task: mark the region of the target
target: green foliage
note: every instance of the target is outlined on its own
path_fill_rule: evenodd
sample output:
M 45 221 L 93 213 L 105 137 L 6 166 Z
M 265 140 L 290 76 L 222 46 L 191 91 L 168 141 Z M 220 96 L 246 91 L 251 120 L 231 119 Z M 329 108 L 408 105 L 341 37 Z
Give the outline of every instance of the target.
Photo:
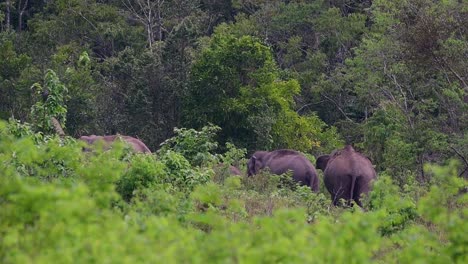
M 242 148 L 238 148 L 233 144 L 228 142 L 227 141 L 226 146 L 227 151 L 220 157 L 221 161 L 225 164 L 232 164 L 238 168 L 240 168 L 241 164 L 245 163 L 245 157 L 247 153 L 246 149 Z
M 468 240 L 463 234 L 468 231 L 468 224 L 466 223 L 468 200 L 468 195 L 466 191 L 468 184 L 466 179 L 457 177 L 457 162 L 452 162 L 446 167 L 440 167 L 432 165 L 427 165 L 426 168 L 429 172 L 434 174 L 434 182 L 427 196 L 422 199 L 420 204 L 419 211 L 425 220 L 435 223 L 446 232 L 449 242 L 445 250 L 446 254 L 450 256 L 451 260 L 457 263 L 462 263 L 468 260 Z
M 199 131 L 192 129 L 180 128 L 182 129 L 174 128 L 175 136 L 164 141 L 161 146 L 159 153 L 164 153 L 170 150 L 180 154 L 188 160 L 193 165 L 197 166 L 208 163 L 216 159 L 212 153 L 218 147 L 218 143 L 214 141 L 216 133 L 220 131 L 220 128 L 214 125 L 205 126 Z
M 310 187 L 308 186 L 297 186 L 297 188 L 293 194 L 294 198 L 300 206 L 304 206 L 306 208 L 307 218 L 307 222 L 312 222 L 322 215 L 327 215 L 328 213 L 327 209 L 328 209 L 330 205 L 329 201 L 323 193 L 318 193 L 318 194 L 311 192 Z
M 405 175 L 425 183 L 431 181 L 423 171 L 424 162 L 444 163 L 448 158 L 466 159 L 466 152 L 460 147 L 468 126 L 466 95 L 468 61 L 463 54 L 467 54 L 467 11 L 463 1 L 400 0 L 396 1 L 284 1 L 280 0 L 212 1 L 95 1 L 12 1 L 2 4 L 0 36 L 0 118 L 31 122 L 36 131 L 40 127 L 50 128 L 46 121 L 37 122 L 29 108 L 37 101 L 29 89 L 35 82 L 45 87 L 42 69 L 52 69 L 68 91 L 61 105 L 66 107 L 66 133 L 74 137 L 87 134 L 124 134 L 140 137 L 152 150 L 173 134 L 173 127 L 201 128 L 210 122 L 221 127 L 217 140 L 222 152 L 227 141 L 250 152 L 259 149 L 291 148 L 316 155 L 330 151 L 346 142 L 361 146 L 364 152 L 369 153 L 378 169 L 387 173 L 402 187 L 407 183 Z M 143 19 L 149 14 L 158 14 L 158 19 Z
M 155 185 L 151 185 L 150 187 L 146 188 L 138 189 L 134 192 L 134 196 L 129 207 L 129 209 L 135 212 L 137 217 L 143 218 L 147 217 L 151 215 L 166 216 L 177 214 L 184 200 L 183 194 L 166 190 Z
M 168 151 L 161 155 L 161 161 L 165 164 L 166 168 L 166 173 L 169 177 L 168 181 L 170 181 L 173 185 L 183 189 L 192 189 L 196 186 L 200 184 L 206 183 L 212 176 L 213 172 L 212 170 L 203 170 L 198 167 L 192 167 L 187 159 L 179 153 L 172 151 Z
M 219 125 L 222 129 L 220 137 L 221 142 L 232 140 L 235 144 L 252 149 L 293 148 L 308 151 L 321 145 L 317 138 L 328 140 L 333 145 L 340 141 L 333 129 L 326 129 L 326 125 L 314 115 L 306 116 L 299 116 L 293 109 L 295 104 L 294 97 L 298 95 L 300 91 L 299 83 L 295 80 L 281 80 L 278 68 L 273 60 L 271 50 L 257 39 L 249 36 L 238 37 L 226 32 L 230 28 L 223 26 L 214 34 L 208 47 L 204 49 L 192 70 L 192 81 L 187 94 L 184 117 L 186 125 L 198 127 L 209 122 Z
M 307 186 L 286 188 L 288 174 L 281 176 L 262 173 L 253 177 L 230 176 L 222 183 L 210 182 L 211 169 L 192 166 L 181 154 L 169 150 L 159 155 L 134 155 L 127 161 L 121 161 L 122 147 L 119 143 L 112 150 L 104 152 L 83 153 L 80 145 L 68 140 L 63 145 L 56 139 L 34 142 L 31 135 L 18 138 L 9 132 L 6 123 L 0 121 L 0 161 L 2 165 L 0 191 L 0 258 L 3 263 L 44 262 L 71 262 L 77 259 L 94 262 L 104 259 L 115 262 L 171 261 L 178 262 L 279 262 L 324 263 L 349 261 L 359 263 L 390 262 L 465 262 L 467 257 L 465 233 L 466 225 L 466 180 L 456 176 L 458 166 L 454 163 L 444 167 L 429 166 L 427 173 L 433 174 L 431 190 L 419 197 L 410 192 L 401 192 L 388 176 L 380 175 L 367 199 L 368 212 L 355 207 L 346 209 L 329 207 L 331 202 L 323 193 L 312 193 Z M 126 201 L 119 199 L 119 192 Z
M 154 187 L 157 184 L 161 184 L 165 182 L 166 174 L 166 168 L 165 164 L 158 160 L 157 160 L 155 156 L 149 155 L 133 155 L 130 161 L 130 168 L 123 174 L 119 180 L 116 185 L 116 191 L 121 195 L 124 200 L 128 201 L 134 196 L 134 190 Z
M 189 88 L 184 108 L 185 124 L 196 127 L 204 125 L 209 122 L 219 125 L 222 129 L 221 142 L 240 137 L 245 137 L 241 145 L 245 146 L 247 142 L 252 141 L 255 137 L 253 120 L 249 120 L 248 116 L 257 116 L 270 107 L 265 94 L 270 92 L 272 82 L 276 79 L 276 68 L 270 49 L 257 40 L 248 36 L 237 38 L 233 35 L 225 34 L 220 31 L 212 37 L 209 47 L 204 50 L 192 69 L 191 78 L 192 82 Z M 255 122 L 261 122 L 259 127 L 263 127 L 268 120 L 259 117 Z
M 368 149 L 368 152 L 374 164 L 378 164 L 377 170 L 384 170 L 401 186 L 407 182 L 409 173 L 415 170 L 416 160 L 417 142 L 410 141 L 411 135 L 408 135 L 409 129 L 406 125 L 405 115 L 393 105 L 390 104 L 382 109 L 377 111 L 363 126 L 365 141 L 363 142 L 364 148 Z
M 448 0 L 344 1 L 265 0 L 141 1 L 56 0 L 47 1 L 3 1 L 0 6 L 0 119 L 9 119 L 8 123 L 0 122 L 0 263 L 142 262 L 201 263 L 467 263 L 467 202 L 466 185 L 468 148 L 467 59 L 468 9 L 465 1 Z M 318 194 L 296 184 L 288 174 L 277 176 L 264 172 L 254 177 L 230 176 L 227 169 L 233 164 L 245 172 L 246 154 L 258 149 L 292 148 L 313 155 L 328 153 L 345 142 L 358 146 L 373 162 L 379 174 L 362 210 L 356 206 L 349 208 L 332 207 L 324 185 Z M 86 134 L 123 134 L 140 137 L 152 150 L 170 137 L 157 155 L 131 155 L 119 143 L 110 151 L 82 152 L 83 144 L 70 137 L 57 138 L 50 123 L 51 116 L 66 126 L 65 132 L 74 137 Z M 36 97 L 33 92 L 49 93 L 50 101 Z M 149 14 L 158 14 L 151 21 L 144 18 Z
M 66 126 L 66 117 L 67 109 L 65 103 L 67 96 L 68 90 L 61 82 L 55 72 L 49 69 L 46 73 L 44 79 L 44 84 L 35 83 L 32 88 L 37 94 L 43 97 L 33 105 L 31 109 L 31 114 L 33 118 L 33 122 L 36 131 L 40 131 L 46 134 L 50 134 L 56 131 L 52 122 L 52 118 L 55 118 L 59 121 L 62 128 Z
M 372 155 L 381 170 L 386 170 L 402 186 L 405 182 L 404 175 L 409 171 L 416 175 L 420 181 L 428 181 L 421 165 L 428 160 L 441 162 L 447 158 L 447 153 L 454 157 L 456 155 L 449 147 L 449 138 L 458 138 L 465 133 L 464 125 L 466 102 L 462 103 L 459 99 L 460 91 L 458 87 L 466 87 L 466 82 L 460 78 L 466 60 L 453 57 L 452 52 L 463 54 L 467 47 L 462 48 L 459 44 L 467 41 L 459 29 L 464 22 L 456 18 L 459 14 L 464 16 L 466 12 L 457 1 L 436 2 L 424 1 L 399 1 L 395 2 L 381 1 L 374 1 L 372 7 L 372 23 L 371 33 L 365 36 L 361 44 L 355 50 L 356 56 L 347 60 L 346 65 L 337 72 L 333 83 L 340 83 L 341 91 L 348 91 L 349 96 L 345 102 L 354 102 L 348 107 L 360 113 L 361 118 L 366 120 L 363 129 L 364 138 L 363 143 Z M 440 65 L 435 68 L 430 65 Z
M 401 195 L 398 197 L 394 194 L 398 192 L 398 187 L 394 185 L 390 177 L 386 175 L 380 175 L 378 180 L 373 183 L 373 189 L 368 199 L 370 209 L 375 211 L 379 210 L 385 212 L 385 216 L 379 225 L 379 230 L 382 235 L 388 235 L 403 230 L 414 222 L 417 216 L 415 202 L 407 195 Z
M 7 119 L 12 116 L 24 119 L 28 114 L 31 102 L 31 92 L 29 88 L 32 84 L 40 79 L 39 70 L 32 63 L 32 58 L 18 49 L 16 43 L 14 42 L 15 36 L 6 32 L 0 32 L 0 92 L 2 95 L 0 98 L 0 119 Z
M 214 183 L 210 183 L 202 186 L 198 186 L 191 195 L 195 202 L 199 203 L 200 205 L 198 206 L 207 207 L 213 207 L 220 206 L 222 202 L 221 191 L 219 187 L 215 184 Z
M 43 134 L 37 133 L 35 135 L 30 124 L 26 123 L 21 123 L 20 121 L 13 118 L 9 118 L 8 121 L 7 125 L 7 129 L 8 133 L 16 137 L 21 138 L 27 136 L 37 135 L 38 136 L 42 135 Z
M 98 92 L 98 85 L 95 79 L 96 74 L 93 70 L 95 63 L 89 56 L 88 52 L 81 47 L 78 43 L 73 43 L 58 47 L 56 52 L 52 57 L 53 68 L 61 78 L 63 84 L 67 87 L 68 95 L 65 101 L 67 106 L 67 132 L 71 135 L 83 135 L 82 130 L 95 129 L 92 125 L 95 121 L 96 115 L 96 96 Z

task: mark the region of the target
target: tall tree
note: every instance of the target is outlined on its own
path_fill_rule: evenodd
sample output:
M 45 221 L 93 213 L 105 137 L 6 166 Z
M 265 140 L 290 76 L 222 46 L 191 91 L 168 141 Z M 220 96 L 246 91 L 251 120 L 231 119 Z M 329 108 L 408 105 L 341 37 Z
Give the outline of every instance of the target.
M 163 40 L 163 10 L 166 1 L 164 0 L 125 0 L 123 1 L 125 6 L 134 18 L 144 25 L 147 37 L 148 47 L 151 49 L 155 41 L 159 41 Z
M 210 122 L 222 127 L 220 138 L 221 143 L 231 141 L 249 149 L 293 148 L 305 151 L 311 151 L 313 147 L 320 147 L 323 133 L 327 133 L 330 147 L 340 143 L 332 130 L 326 130 L 326 126 L 315 116 L 301 117 L 293 109 L 295 103 L 294 98 L 300 91 L 300 86 L 296 80 L 281 80 L 280 72 L 273 58 L 271 50 L 256 39 L 249 36 L 238 37 L 222 31 L 227 28 L 223 26 L 218 28 L 212 38 L 208 47 L 202 51 L 201 55 L 192 68 L 190 85 L 185 100 L 183 115 L 184 125 L 199 128 Z

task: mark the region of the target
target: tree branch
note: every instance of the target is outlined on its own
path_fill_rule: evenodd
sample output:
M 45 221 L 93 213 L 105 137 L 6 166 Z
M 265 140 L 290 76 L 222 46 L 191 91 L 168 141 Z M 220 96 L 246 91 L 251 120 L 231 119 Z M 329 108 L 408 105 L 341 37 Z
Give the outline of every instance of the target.
M 314 103 L 310 103 L 306 104 L 299 108 L 299 109 L 295 112 L 299 114 L 300 112 L 301 111 L 305 108 L 311 105 L 322 103 L 324 101 L 319 101 L 321 102 Z
M 344 116 L 347 120 L 353 122 L 353 120 L 346 115 L 346 114 L 338 104 L 332 99 L 324 94 L 321 95 L 323 96 L 328 100 L 334 104 L 337 108 Z
M 465 171 L 467 171 L 468 167 L 468 160 L 456 149 L 452 146 L 449 146 L 462 160 L 465 164 L 465 167 L 461 174 L 458 175 L 459 177 L 462 176 Z

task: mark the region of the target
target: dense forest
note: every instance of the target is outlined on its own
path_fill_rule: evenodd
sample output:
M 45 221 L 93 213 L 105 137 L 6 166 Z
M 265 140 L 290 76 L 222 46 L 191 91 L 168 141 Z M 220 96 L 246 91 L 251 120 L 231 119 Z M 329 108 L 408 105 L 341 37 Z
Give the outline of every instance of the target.
M 464 0 L 330 0 L 0 0 L 0 190 L 0 263 L 102 262 L 239 263 L 410 263 L 466 263 L 468 259 L 468 181 L 468 2 Z M 301 152 L 314 164 L 319 156 L 349 144 L 369 158 L 378 174 L 371 191 L 363 200 L 363 206 L 333 206 L 319 171 L 320 190 L 317 194 L 293 181 L 289 175 L 272 175 L 267 170 L 254 177 L 230 175 L 227 165 L 236 165 L 245 175 L 248 158 L 257 150 L 293 149 Z M 84 153 L 80 136 L 119 134 L 138 138 L 147 145 L 153 154 L 134 154 L 118 142 L 110 151 L 100 148 Z

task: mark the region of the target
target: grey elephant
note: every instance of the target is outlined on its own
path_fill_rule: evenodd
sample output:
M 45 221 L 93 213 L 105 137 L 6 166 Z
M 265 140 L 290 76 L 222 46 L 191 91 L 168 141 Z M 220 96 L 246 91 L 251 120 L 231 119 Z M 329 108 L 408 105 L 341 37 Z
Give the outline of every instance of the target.
M 243 174 L 241 172 L 237 167 L 230 165 L 229 167 L 229 171 L 231 175 L 239 175 L 239 176 Z
M 324 155 L 317 158 L 316 165 L 316 169 L 321 169 L 324 173 L 324 182 L 327 189 L 330 193 L 333 204 L 336 206 L 340 199 L 346 200 L 349 204 L 353 199 L 361 208 L 362 206 L 360 199 L 361 194 L 367 194 L 371 188 L 371 183 L 376 177 L 376 172 L 369 158 L 358 152 L 349 144 L 340 150 L 336 150 L 329 155 Z
M 220 163 L 212 167 L 217 174 L 225 172 L 230 174 L 231 175 L 242 175 L 241 171 L 236 167 L 232 165 L 227 166 L 229 165 L 222 163 Z
M 82 136 L 78 139 L 86 142 L 90 145 L 92 145 L 101 140 L 104 144 L 104 149 L 106 150 L 111 148 L 112 143 L 113 143 L 117 140 L 123 140 L 131 146 L 134 152 L 139 153 L 151 153 L 151 152 L 147 146 L 140 140 L 133 137 L 120 135 L 113 135 L 101 136 L 92 135 L 88 136 Z M 89 149 L 85 149 L 86 152 Z
M 293 150 L 285 149 L 282 149 L 269 152 L 265 151 L 256 151 L 248 161 L 247 171 L 247 175 L 251 176 L 258 173 L 261 169 L 268 168 L 272 174 L 282 174 L 292 170 L 293 179 L 303 185 L 310 186 L 311 190 L 315 192 L 319 192 L 319 181 L 316 170 L 310 161 L 301 153 Z

